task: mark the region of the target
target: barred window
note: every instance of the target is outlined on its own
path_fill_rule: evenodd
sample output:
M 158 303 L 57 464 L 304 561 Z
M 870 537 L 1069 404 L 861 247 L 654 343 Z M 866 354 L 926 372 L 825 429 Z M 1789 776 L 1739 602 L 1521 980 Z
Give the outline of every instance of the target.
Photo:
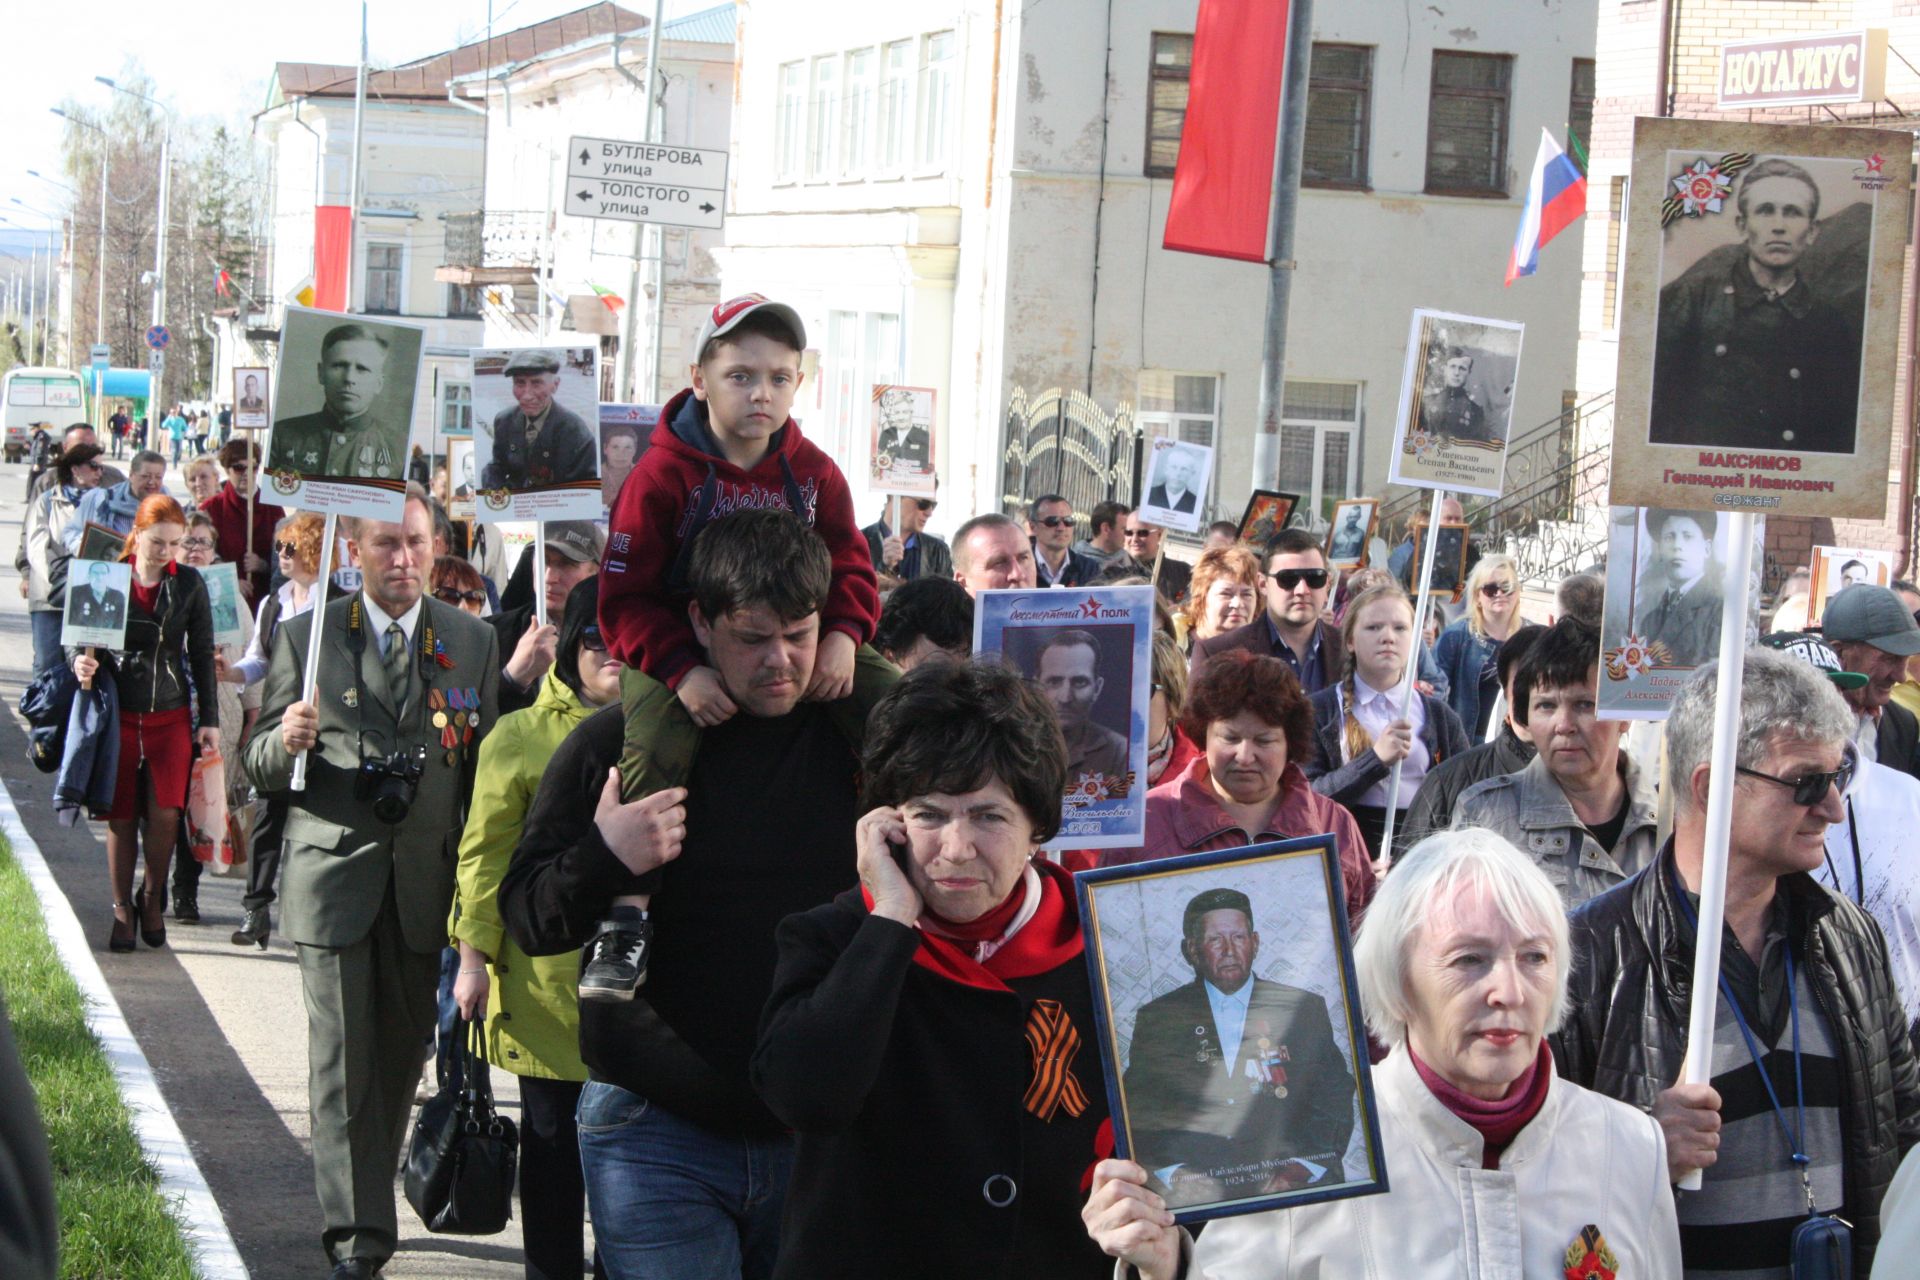
M 1365 188 L 1369 182 L 1368 157 L 1372 49 L 1366 46 L 1317 43 L 1313 46 L 1301 181 L 1306 185 Z
M 1432 70 L 1427 157 L 1426 191 L 1437 194 L 1508 195 L 1506 171 L 1509 127 L 1508 123 L 1512 56 L 1435 50 Z
M 1154 32 L 1152 36 L 1146 157 L 1145 173 L 1150 177 L 1174 177 L 1188 99 L 1193 47 L 1193 34 Z

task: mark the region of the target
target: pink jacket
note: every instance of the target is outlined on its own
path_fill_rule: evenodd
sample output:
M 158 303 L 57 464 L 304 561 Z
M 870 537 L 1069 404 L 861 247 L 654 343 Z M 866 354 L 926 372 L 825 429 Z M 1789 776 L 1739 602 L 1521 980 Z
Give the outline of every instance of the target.
M 1282 801 L 1262 832 L 1247 832 L 1234 823 L 1211 789 L 1206 756 L 1201 754 L 1178 776 L 1169 778 L 1148 792 L 1144 843 L 1140 848 L 1103 850 L 1098 857 L 1101 866 L 1137 863 L 1189 853 L 1230 848 L 1262 842 L 1331 832 L 1336 836 L 1350 927 L 1357 926 L 1377 884 L 1358 826 L 1346 807 L 1314 791 L 1301 768 L 1290 760 L 1281 777 Z

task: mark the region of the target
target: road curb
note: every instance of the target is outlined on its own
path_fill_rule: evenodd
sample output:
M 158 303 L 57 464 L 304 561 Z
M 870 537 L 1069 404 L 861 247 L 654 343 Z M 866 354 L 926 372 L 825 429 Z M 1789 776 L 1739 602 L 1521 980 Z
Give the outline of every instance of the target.
M 161 1090 L 145 1055 L 131 1031 L 84 936 L 78 920 L 37 845 L 23 823 L 4 780 L 0 778 L 0 834 L 4 834 L 34 890 L 55 949 L 85 999 L 87 1024 L 101 1042 L 131 1116 L 133 1129 L 144 1151 L 159 1173 L 162 1195 L 177 1202 L 184 1237 L 196 1256 L 197 1272 L 207 1280 L 248 1280 L 249 1275 L 221 1211 Z

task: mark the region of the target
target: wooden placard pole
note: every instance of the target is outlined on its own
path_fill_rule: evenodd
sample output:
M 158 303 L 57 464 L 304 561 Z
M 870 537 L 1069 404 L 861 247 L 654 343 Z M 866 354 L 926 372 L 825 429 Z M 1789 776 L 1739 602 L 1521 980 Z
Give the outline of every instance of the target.
M 1435 564 L 1438 541 L 1437 533 L 1446 491 L 1435 489 L 1432 494 L 1418 572 L 1413 634 L 1399 692 L 1399 720 L 1409 720 L 1426 623 L 1431 603 L 1431 580 Z M 1404 757 L 1393 762 L 1387 786 L 1384 821 L 1378 863 L 1383 871 L 1392 864 L 1392 843 L 1397 815 L 1397 803 Z
M 1736 769 L 1753 553 L 1753 514 L 1736 510 L 1728 518 L 1730 545 L 1724 584 L 1709 781 L 1688 1034 L 1688 1050 L 1680 1076 L 1684 1084 L 1705 1084 L 1710 1082 L 1712 1048 L 1717 1009 L 1732 806 Z M 1684 1190 L 1700 1190 L 1701 1170 L 1694 1170 L 1676 1184 Z
M 322 634 L 327 602 L 327 590 L 333 566 L 334 550 L 337 538 L 337 513 L 329 512 L 325 519 L 317 579 L 312 589 L 315 595 L 311 608 L 313 620 L 303 672 L 306 701 L 318 703 L 317 675 L 322 651 Z M 301 751 L 295 756 L 289 788 L 298 793 L 305 790 L 308 758 L 307 752 Z

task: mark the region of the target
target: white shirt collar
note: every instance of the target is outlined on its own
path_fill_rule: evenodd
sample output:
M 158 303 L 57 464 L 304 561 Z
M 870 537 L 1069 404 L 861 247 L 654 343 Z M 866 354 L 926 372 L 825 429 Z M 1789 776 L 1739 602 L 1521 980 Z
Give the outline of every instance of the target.
M 416 626 L 424 605 L 424 596 L 417 600 L 411 608 L 397 618 L 388 615 L 363 588 L 361 595 L 365 607 L 369 631 L 378 638 L 384 656 L 387 628 L 397 621 L 409 643 L 413 640 Z
M 1393 692 L 1374 689 L 1371 685 L 1356 673 L 1354 677 L 1356 704 L 1363 705 L 1382 700 L 1390 700 L 1393 696 Z
M 1237 1063 L 1254 983 L 1251 975 L 1236 992 L 1229 994 L 1221 992 L 1210 982 L 1202 980 L 1221 1045 L 1223 1064 L 1227 1074 L 1232 1075 Z

